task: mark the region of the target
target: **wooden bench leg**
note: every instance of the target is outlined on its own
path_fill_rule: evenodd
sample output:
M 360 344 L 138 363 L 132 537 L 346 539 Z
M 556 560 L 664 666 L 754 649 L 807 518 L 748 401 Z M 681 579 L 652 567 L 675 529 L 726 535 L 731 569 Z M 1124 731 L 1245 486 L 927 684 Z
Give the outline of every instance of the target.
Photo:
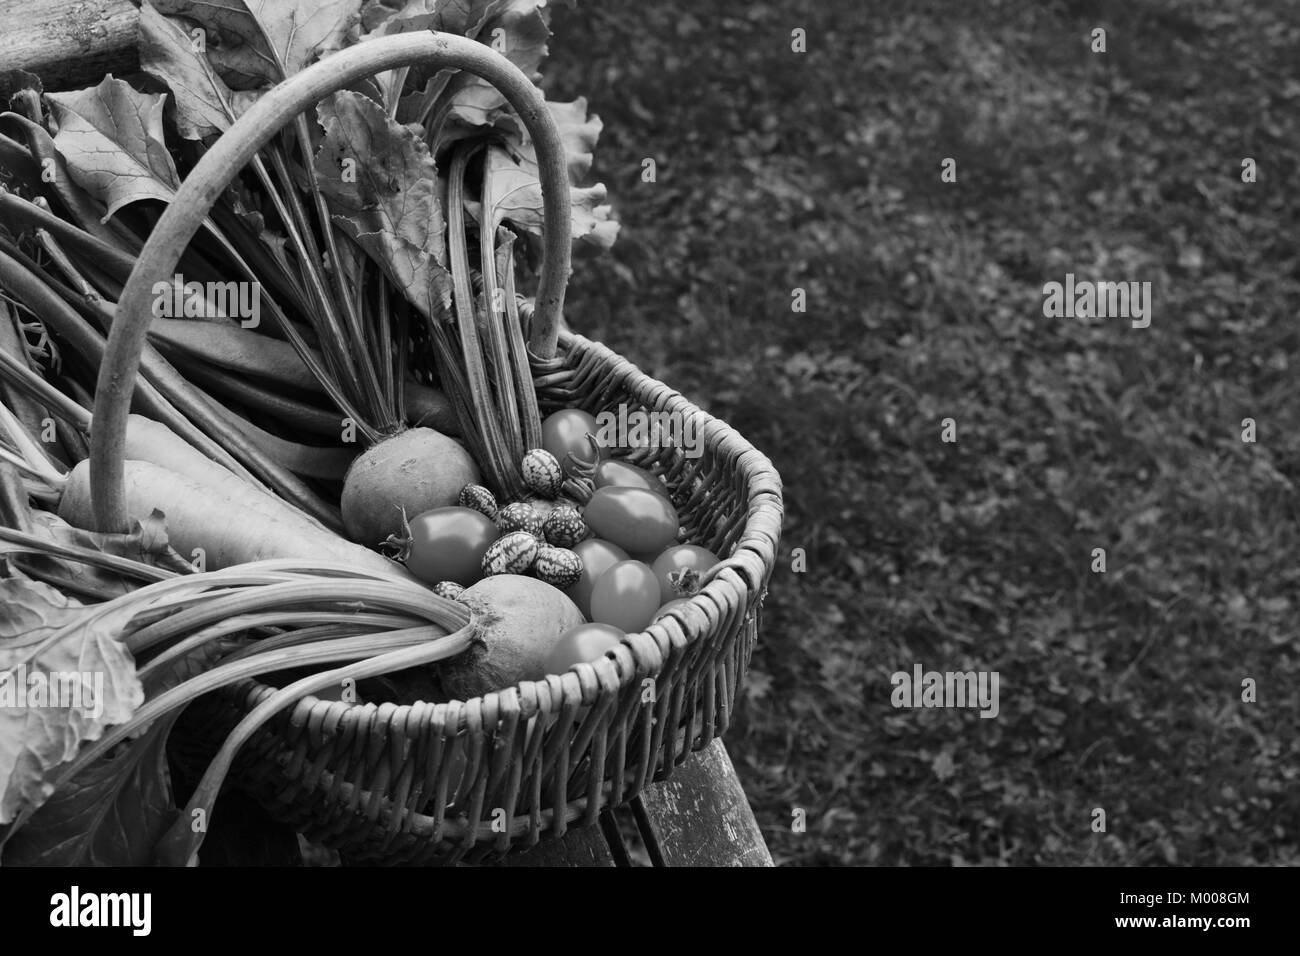
M 715 740 L 702 751 L 690 755 L 682 766 L 675 768 L 670 778 L 647 788 L 632 803 L 654 866 L 774 866 L 773 861 L 722 740 Z

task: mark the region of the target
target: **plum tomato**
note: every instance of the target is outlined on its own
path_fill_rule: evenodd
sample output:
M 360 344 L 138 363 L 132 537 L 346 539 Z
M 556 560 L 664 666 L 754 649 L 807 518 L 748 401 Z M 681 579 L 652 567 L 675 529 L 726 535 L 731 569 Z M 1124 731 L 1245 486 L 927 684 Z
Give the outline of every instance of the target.
M 594 485 L 597 489 L 606 486 L 633 487 L 652 491 L 666 498 L 670 497 L 667 485 L 651 472 L 638 466 L 617 459 L 609 459 L 600 462 L 596 467 L 592 479 Z
M 679 524 L 676 511 L 667 498 L 641 488 L 606 486 L 595 490 L 583 511 L 584 520 L 595 535 L 616 544 L 630 553 L 657 553 L 672 543 L 678 534 Z
M 594 438 L 599 432 L 598 424 L 592 415 L 579 409 L 561 409 L 546 417 L 542 423 L 542 447 L 556 457 L 566 475 L 572 473 L 568 458 L 571 453 L 576 458 L 590 461 L 592 447 L 587 437 L 589 433 Z
M 613 565 L 598 578 L 591 594 L 592 621 L 617 627 L 628 633 L 639 632 L 649 625 L 660 604 L 658 582 L 651 568 L 641 561 L 626 560 Z
M 426 511 L 409 520 L 410 534 L 410 550 L 405 562 L 408 569 L 423 581 L 433 584 L 448 580 L 466 587 L 482 579 L 481 561 L 489 546 L 498 538 L 499 530 L 494 522 L 479 512 L 466 507 L 452 506 Z
M 591 620 L 591 595 L 597 578 L 616 563 L 628 560 L 629 556 L 623 549 L 609 542 L 595 538 L 589 538 L 580 542 L 572 549 L 582 561 L 582 570 L 578 582 L 565 590 L 587 619 Z
M 607 651 L 621 644 L 624 633 L 616 627 L 599 623 L 586 623 L 567 630 L 548 654 L 546 664 L 547 674 L 563 674 L 576 664 L 593 662 L 601 658 Z
M 698 590 L 699 577 L 720 561 L 711 551 L 697 545 L 685 544 L 668 547 L 653 561 L 652 568 L 660 584 L 662 602 L 667 603 L 682 597 L 689 597 Z

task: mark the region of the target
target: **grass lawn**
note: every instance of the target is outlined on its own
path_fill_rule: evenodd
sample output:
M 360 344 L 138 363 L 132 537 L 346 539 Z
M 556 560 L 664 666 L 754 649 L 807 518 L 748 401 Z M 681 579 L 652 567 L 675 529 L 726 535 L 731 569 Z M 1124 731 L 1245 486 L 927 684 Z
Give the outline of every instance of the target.
M 1300 864 L 1300 530 L 1295 483 L 1300 479 L 1300 272 L 1296 242 L 1300 213 L 1300 6 L 1265 0 L 1149 0 L 1131 2 L 734 2 L 680 4 L 592 1 L 555 12 L 547 88 L 559 98 L 585 91 L 606 125 L 595 163 L 624 225 L 613 255 L 577 262 L 568 318 L 731 423 L 774 459 L 787 485 L 787 526 L 760 642 L 728 744 L 778 864 Z M 927 670 L 997 670 L 1001 713 L 893 708 L 889 675 L 919 663 Z M 1149 329 L 1122 319 L 1044 318 L 1042 285 L 1070 273 L 1083 280 L 1150 281 L 1155 304 Z M 1090 52 L 1089 32 L 1106 28 L 1107 53 Z M 943 158 L 957 160 L 957 183 L 939 181 Z M 806 550 L 807 572 L 791 571 L 790 549 Z M 807 30 L 807 53 L 791 51 L 792 29 Z M 942 419 L 954 418 L 958 442 L 941 442 Z M 1242 182 L 1242 158 L 1257 161 L 1257 182 Z M 1242 419 L 1255 419 L 1259 440 L 1242 442 Z M 807 312 L 791 311 L 793 289 L 806 290 Z M 807 832 L 792 831 L 793 809 L 807 810 Z M 1106 549 L 1106 572 L 1092 572 L 1093 549 Z M 1242 702 L 1243 679 L 1257 682 L 1257 701 Z M 1094 807 L 1106 810 L 1106 832 L 1093 832 Z M 656 181 L 642 181 L 643 159 L 656 160 Z

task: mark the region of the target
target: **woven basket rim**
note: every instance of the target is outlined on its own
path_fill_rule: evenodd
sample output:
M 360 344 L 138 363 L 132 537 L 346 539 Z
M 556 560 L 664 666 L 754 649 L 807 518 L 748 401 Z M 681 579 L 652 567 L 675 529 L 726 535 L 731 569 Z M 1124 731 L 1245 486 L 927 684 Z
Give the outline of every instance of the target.
M 620 643 L 595 662 L 576 664 L 563 674 L 523 681 L 476 697 L 439 702 L 419 701 L 409 704 L 324 700 L 312 694 L 305 695 L 291 712 L 294 720 L 309 718 L 318 708 L 336 713 L 377 711 L 385 707 L 388 720 L 401 726 L 412 718 L 427 720 L 439 715 L 450 739 L 466 729 L 473 711 L 499 715 L 518 709 L 520 718 L 527 720 L 543 712 L 558 712 L 567 704 L 582 706 L 592 704 L 602 688 L 621 691 L 634 682 L 658 676 L 673 645 L 689 646 L 707 636 L 711 628 L 685 628 L 677 614 L 725 617 L 729 612 L 721 579 L 728 571 L 737 575 L 746 568 L 741 556 L 747 535 L 774 521 L 778 530 L 783 514 L 780 477 L 770 460 L 731 426 L 692 403 L 679 392 L 641 371 L 636 365 L 604 345 L 567 330 L 560 331 L 556 361 L 575 351 L 613 362 L 629 392 L 646 385 L 670 390 L 664 398 L 670 411 L 698 417 L 707 443 L 735 442 L 748 485 L 754 486 L 758 477 L 767 477 L 769 489 L 751 495 L 745 528 L 729 557 L 721 559 L 686 607 L 657 620 L 642 631 L 626 634 Z M 233 685 L 258 692 L 275 688 L 253 677 Z M 758 588 L 764 591 L 774 563 L 762 558 L 763 579 Z M 447 720 L 454 710 L 455 721 Z

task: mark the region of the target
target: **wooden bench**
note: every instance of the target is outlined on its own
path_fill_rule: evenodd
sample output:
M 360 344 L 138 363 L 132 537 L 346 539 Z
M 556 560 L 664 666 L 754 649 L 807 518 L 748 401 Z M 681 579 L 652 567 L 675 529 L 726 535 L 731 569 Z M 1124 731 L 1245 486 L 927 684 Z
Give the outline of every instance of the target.
M 602 810 L 599 826 L 571 828 L 563 838 L 544 837 L 535 847 L 510 853 L 505 859 L 485 864 L 496 866 L 671 866 L 773 866 L 773 862 L 723 743 L 716 740 L 702 752 L 691 754 L 669 779 L 648 787 L 642 794 L 622 806 Z M 235 792 L 221 795 L 212 818 L 212 826 L 200 852 L 200 866 L 303 866 L 298 837 L 292 830 L 271 820 L 254 800 Z
M 137 35 L 139 4 L 130 0 L 44 0 L 34 3 L 0 0 L 0 71 L 22 69 L 40 75 L 46 90 L 70 89 L 93 85 L 107 72 L 122 75 L 138 72 Z

